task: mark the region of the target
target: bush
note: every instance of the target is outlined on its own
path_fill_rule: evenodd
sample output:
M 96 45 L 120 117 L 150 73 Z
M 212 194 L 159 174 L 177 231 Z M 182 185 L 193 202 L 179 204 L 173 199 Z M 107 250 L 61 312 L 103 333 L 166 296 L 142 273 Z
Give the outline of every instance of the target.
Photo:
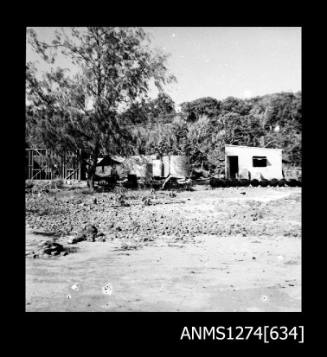
M 267 187 L 269 183 L 269 180 L 263 179 L 259 182 L 259 183 L 261 187 Z
M 220 184 L 221 186 L 219 187 L 228 187 L 229 183 L 229 180 L 225 179 L 220 179 Z
M 286 180 L 284 179 L 280 179 L 282 180 L 278 180 L 278 186 L 281 187 L 286 185 Z
M 138 186 L 137 176 L 135 175 L 130 174 L 129 173 L 128 178 L 127 182 L 126 182 L 122 185 L 126 188 L 132 189 L 136 189 Z
M 250 184 L 250 180 L 246 179 L 240 179 L 238 185 L 241 187 L 249 186 Z
M 217 178 L 213 178 L 215 177 L 211 178 L 209 182 L 210 186 L 214 188 L 217 187 L 222 187 L 222 182 L 221 182 L 222 180 Z
M 231 187 L 236 187 L 240 186 L 240 181 L 237 179 L 231 179 L 230 182 Z
M 290 179 L 286 181 L 287 186 L 292 187 L 296 187 L 298 183 L 296 179 Z
M 259 186 L 259 181 L 257 179 L 253 179 L 252 181 L 251 179 L 251 186 L 255 187 Z
M 224 181 L 224 187 L 236 187 L 240 186 L 240 184 L 239 180 L 235 179 L 227 179 L 222 181 Z
M 225 183 L 226 181 L 226 187 L 233 187 L 234 182 L 233 181 L 232 179 L 226 179 Z
M 156 190 L 159 190 L 161 188 L 162 184 L 162 182 L 158 180 L 153 180 L 152 183 L 152 188 Z
M 278 184 L 278 180 L 274 178 L 275 179 L 271 179 L 269 182 L 269 185 L 273 187 L 276 187 Z

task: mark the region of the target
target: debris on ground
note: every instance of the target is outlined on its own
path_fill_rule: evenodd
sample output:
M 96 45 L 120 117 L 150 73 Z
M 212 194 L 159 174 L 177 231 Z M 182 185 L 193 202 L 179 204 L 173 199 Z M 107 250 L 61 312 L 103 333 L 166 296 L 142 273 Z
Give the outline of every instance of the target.
M 148 197 L 144 196 L 142 199 L 143 205 L 147 206 L 151 205 L 151 201 L 150 197 Z
M 215 191 L 179 192 L 175 198 L 176 191 L 143 191 L 131 190 L 101 193 L 95 193 L 91 196 L 85 195 L 81 192 L 64 191 L 45 195 L 39 199 L 31 194 L 26 194 L 26 223 L 34 230 L 40 230 L 59 238 L 72 237 L 70 243 L 74 244 L 83 241 L 98 241 L 118 239 L 123 239 L 127 236 L 135 234 L 135 226 L 138 225 L 137 235 L 147 240 L 162 236 L 189 239 L 201 234 L 212 235 L 219 237 L 236 236 L 250 237 L 275 236 L 301 237 L 301 223 L 298 219 L 300 212 L 300 193 L 295 193 L 287 197 L 268 202 L 251 199 L 254 194 L 259 195 L 251 188 L 243 189 L 235 188 L 222 188 Z M 271 191 L 283 193 L 284 188 L 277 187 L 272 189 L 262 188 L 256 188 L 255 190 L 265 190 L 262 194 L 266 195 Z M 121 194 L 129 206 L 116 205 L 116 194 Z M 247 198 L 240 203 L 235 195 L 239 197 L 241 192 L 246 192 Z M 97 205 L 93 204 L 96 197 Z M 80 229 L 89 225 L 87 229 Z M 285 214 L 288 218 L 285 222 Z M 285 223 L 275 224 L 281 221 Z M 207 203 L 209 199 L 209 210 Z
M 79 284 L 76 283 L 72 285 L 71 288 L 72 290 L 77 291 L 79 290 Z
M 99 232 L 97 228 L 93 225 L 92 224 L 88 224 L 75 236 L 77 237 L 72 238 L 69 243 L 71 244 L 75 244 L 82 241 L 92 241 L 90 242 L 100 241 L 104 242 L 106 239 L 105 240 L 105 235 L 103 232 Z
M 66 250 L 62 244 L 57 243 L 53 240 L 50 240 L 40 243 L 37 249 L 27 253 L 26 255 L 30 255 L 34 258 L 38 258 L 39 256 L 43 256 L 47 255 L 50 256 L 67 255 L 68 251 Z
M 112 284 L 111 286 L 110 282 L 109 282 L 103 286 L 102 289 L 103 294 L 107 295 L 111 295 L 112 293 Z
M 135 250 L 139 248 L 140 246 L 139 244 L 130 242 L 126 243 L 128 242 L 123 242 L 120 249 L 123 250 Z
M 169 193 L 169 197 L 173 198 L 176 197 L 176 193 L 174 191 L 170 191 Z

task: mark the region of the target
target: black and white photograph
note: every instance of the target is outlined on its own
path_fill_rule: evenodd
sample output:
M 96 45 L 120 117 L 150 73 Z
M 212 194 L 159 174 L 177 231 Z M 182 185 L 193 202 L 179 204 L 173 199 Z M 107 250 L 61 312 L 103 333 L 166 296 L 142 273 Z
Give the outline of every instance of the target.
M 25 114 L 25 312 L 302 312 L 302 128 L 301 27 L 280 26 L 222 27 L 26 27 Z

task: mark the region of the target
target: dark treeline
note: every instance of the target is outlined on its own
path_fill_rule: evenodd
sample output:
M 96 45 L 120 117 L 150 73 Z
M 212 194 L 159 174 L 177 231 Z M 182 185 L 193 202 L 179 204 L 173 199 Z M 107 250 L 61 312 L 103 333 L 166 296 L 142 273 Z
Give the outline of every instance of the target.
M 246 99 L 241 99 L 229 97 L 221 101 L 210 97 L 201 98 L 190 102 L 186 102 L 181 105 L 181 113 L 176 113 L 174 104 L 168 96 L 164 95 L 133 110 L 133 114 L 129 110 L 129 117 L 126 112 L 122 117 L 126 119 L 131 117 L 130 123 L 136 125 L 133 130 L 136 139 L 135 144 L 138 153 L 144 154 L 157 152 L 158 153 L 186 154 L 190 156 L 191 162 L 194 166 L 200 166 L 211 171 L 216 171 L 224 167 L 224 145 L 229 144 L 254 146 L 283 149 L 283 161 L 292 166 L 301 166 L 302 97 L 300 92 L 294 93 L 284 92 Z
M 182 103 L 180 113 L 176 112 L 175 104 L 169 96 L 162 93 L 154 100 L 145 100 L 132 106 L 126 111 L 120 114 L 117 120 L 122 124 L 121 128 L 129 132 L 128 141 L 124 142 L 123 149 L 129 148 L 129 154 L 185 154 L 189 156 L 193 167 L 201 167 L 214 173 L 224 171 L 224 144 L 243 145 L 283 149 L 283 161 L 289 166 L 301 166 L 302 97 L 300 92 L 294 93 L 284 92 L 246 99 L 241 99 L 230 97 L 223 100 L 207 97 L 188 102 Z M 36 123 L 32 123 L 30 118 L 27 133 L 44 130 Z M 36 146 L 47 147 L 39 141 Z M 33 140 L 26 139 L 28 143 L 33 144 Z M 122 148 L 118 148 L 115 152 L 120 152 Z
M 86 166 L 89 186 L 92 190 L 96 167 L 99 156 L 118 154 L 122 155 L 139 154 L 168 153 L 189 155 L 192 164 L 214 172 L 224 166 L 224 144 L 261 146 L 283 149 L 284 160 L 292 165 L 301 165 L 301 93 L 281 93 L 241 100 L 231 97 L 221 101 L 208 97 L 183 103 L 181 113 L 176 113 L 175 102 L 163 92 L 167 84 L 175 82 L 177 78 L 169 72 L 167 64 L 168 54 L 151 49 L 151 38 L 142 28 L 89 27 L 56 30 L 53 41 L 42 42 L 32 28 L 27 31 L 27 39 L 29 44 L 45 63 L 50 65 L 48 71 L 40 73 L 35 62 L 26 62 L 26 146 L 45 148 L 60 156 L 68 152 L 77 152 Z M 72 73 L 64 66 L 54 67 L 58 55 L 63 56 L 75 66 L 77 73 Z M 156 99 L 150 100 L 148 95 L 151 82 L 160 93 Z

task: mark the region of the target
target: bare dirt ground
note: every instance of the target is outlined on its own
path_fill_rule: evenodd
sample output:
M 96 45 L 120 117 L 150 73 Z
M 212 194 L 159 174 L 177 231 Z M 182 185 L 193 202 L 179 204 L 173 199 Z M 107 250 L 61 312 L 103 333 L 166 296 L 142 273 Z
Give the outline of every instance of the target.
M 58 257 L 26 258 L 26 311 L 288 311 L 301 311 L 301 189 L 288 187 L 276 188 L 227 188 L 210 190 L 199 186 L 194 192 L 178 192 L 174 198 L 167 192 L 157 192 L 154 197 L 149 191 L 131 191 L 126 194 L 129 206 L 119 207 L 115 201 L 115 195 L 111 193 L 84 194 L 79 190 L 60 191 L 41 197 L 26 195 L 26 251 L 32 250 L 42 241 L 48 240 L 49 236 L 35 233 L 40 231 L 48 233 L 59 232 L 57 242 L 67 246 L 67 241 L 88 223 L 94 224 L 105 236 L 106 242 L 80 242 L 74 246 L 77 252 Z M 150 205 L 143 205 L 143 196 L 151 197 Z

